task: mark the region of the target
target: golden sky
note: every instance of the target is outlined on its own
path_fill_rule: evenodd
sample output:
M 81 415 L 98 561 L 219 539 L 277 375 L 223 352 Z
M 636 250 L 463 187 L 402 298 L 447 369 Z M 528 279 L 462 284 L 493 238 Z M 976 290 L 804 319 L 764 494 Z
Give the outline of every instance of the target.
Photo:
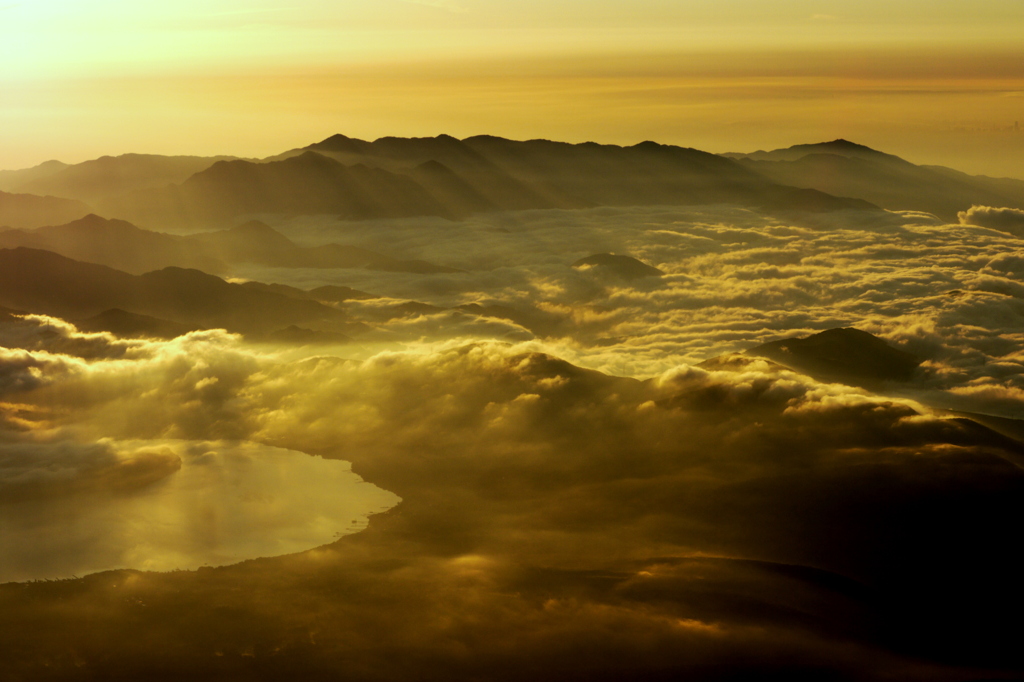
M 161 4 L 120 1 L 37 0 L 0 5 L 0 169 L 26 166 L 54 157 L 71 163 L 100 155 L 130 152 L 267 155 L 340 133 L 371 139 L 385 135 L 490 134 L 629 144 L 648 139 L 717 151 L 747 151 L 845 137 L 924 163 L 942 163 L 975 172 L 1024 176 L 1024 102 L 1024 63 L 1019 36 L 1024 34 L 1024 2 L 880 1 L 647 0 L 640 2 L 597 0 L 301 0 L 285 3 L 262 0 L 190 0 Z

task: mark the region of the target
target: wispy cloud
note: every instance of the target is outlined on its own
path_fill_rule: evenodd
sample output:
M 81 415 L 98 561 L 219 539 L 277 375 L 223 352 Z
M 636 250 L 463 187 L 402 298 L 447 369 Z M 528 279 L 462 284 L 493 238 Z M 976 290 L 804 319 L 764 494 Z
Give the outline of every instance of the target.
M 290 8 L 255 8 L 253 9 L 244 9 L 218 12 L 212 13 L 207 16 L 233 16 L 240 15 L 261 14 L 283 12 L 288 10 Z
M 468 11 L 464 4 L 455 0 L 401 0 L 406 3 L 423 5 L 440 9 L 455 13 L 463 13 Z

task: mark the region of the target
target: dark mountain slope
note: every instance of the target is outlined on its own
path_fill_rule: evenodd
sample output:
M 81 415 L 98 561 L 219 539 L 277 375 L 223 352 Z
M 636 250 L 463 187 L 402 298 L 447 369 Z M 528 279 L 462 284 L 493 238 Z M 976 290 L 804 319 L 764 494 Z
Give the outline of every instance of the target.
M 975 204 L 1024 208 L 1024 181 L 971 176 L 947 168 L 915 165 L 900 158 L 842 140 L 827 143 L 795 146 L 785 149 L 746 155 L 730 154 L 748 168 L 777 183 L 812 189 L 835 195 L 858 197 L 888 209 L 930 212 L 950 222 L 955 222 L 957 213 Z
M 218 162 L 176 185 L 144 189 L 100 200 L 96 205 L 101 211 L 142 224 L 177 228 L 219 226 L 255 214 L 335 214 L 344 219 L 398 218 L 420 216 L 459 218 L 482 211 L 629 205 L 727 203 L 786 210 L 875 209 L 867 201 L 830 196 L 813 189 L 783 186 L 733 160 L 699 151 L 647 142 L 631 147 L 587 143 L 578 145 L 540 140 L 522 142 L 487 136 L 458 140 L 445 134 L 434 138 L 384 138 L 371 142 L 336 135 L 306 148 L 285 153 L 261 163 L 239 160 Z
M 579 259 L 571 265 L 575 268 L 587 268 L 628 280 L 665 275 L 663 271 L 630 256 L 602 253 Z
M 31 168 L 7 170 L 0 170 L 0 191 L 15 192 L 20 187 L 29 182 L 52 175 L 69 166 L 57 160 L 49 160 Z
M 412 138 L 385 137 L 372 142 L 337 135 L 261 162 L 193 157 L 160 157 L 141 155 L 103 158 L 73 166 L 27 169 L 6 179 L 36 176 L 23 184 L 34 191 L 85 198 L 101 212 L 146 225 L 173 227 L 218 227 L 259 213 L 334 214 L 346 219 L 434 216 L 458 218 L 482 211 L 632 205 L 728 203 L 777 210 L 819 211 L 884 208 L 931 212 L 949 221 L 972 204 L 1024 207 L 1024 181 L 970 176 L 946 168 L 917 166 L 895 156 L 844 140 L 745 154 L 712 155 L 698 150 L 647 142 L 628 147 L 592 143 L 572 144 L 542 140 L 516 141 L 492 136 Z
M 30 194 L 7 193 L 0 191 L 0 227 L 19 228 L 24 229 L 67 222 L 80 218 L 90 213 L 91 209 L 82 202 L 51 196 L 41 196 Z
M 495 209 L 512 210 L 539 208 L 571 208 L 579 204 L 565 197 L 548 195 L 510 175 L 485 155 L 471 148 L 466 142 L 447 135 L 430 138 L 408 138 L 386 137 L 370 142 L 337 135 L 294 152 L 315 151 L 347 164 L 364 164 L 410 175 L 432 192 L 441 203 L 457 214 Z
M 803 144 L 794 145 L 788 148 L 769 151 L 760 150 L 749 154 L 737 153 L 729 153 L 721 155 L 731 158 L 743 158 L 753 160 L 784 161 L 795 161 L 811 154 L 832 154 L 852 158 L 862 158 L 872 160 L 885 160 L 912 165 L 897 156 L 884 153 L 866 146 L 842 139 L 838 139 L 830 142 Z
M 222 161 L 191 177 L 182 184 L 157 190 L 135 192 L 99 205 L 109 213 L 125 217 L 136 222 L 158 225 L 193 226 L 223 223 L 242 215 L 264 213 L 307 214 L 336 214 L 347 219 L 388 218 L 415 216 L 449 216 L 445 207 L 411 177 L 363 165 L 348 166 L 315 152 L 268 163 L 243 161 Z
M 770 342 L 745 351 L 747 355 L 764 357 L 823 381 L 835 381 L 874 389 L 884 382 L 910 381 L 921 360 L 914 356 L 891 346 L 885 341 L 866 332 L 852 328 L 835 328 L 804 338 L 791 338 Z
M 119 156 L 106 156 L 61 168 L 54 172 L 30 179 L 18 185 L 18 190 L 82 200 L 93 205 L 103 199 L 139 189 L 159 187 L 181 182 L 221 160 L 234 157 L 166 156 L 142 154 L 126 154 Z
M 201 328 L 200 326 L 172 322 L 146 315 L 131 313 L 117 308 L 113 308 L 86 319 L 71 320 L 79 330 L 89 332 L 109 331 L 120 337 L 127 338 L 137 338 L 144 337 L 170 339 Z
M 638 205 L 736 202 L 749 205 L 760 204 L 764 196 L 776 189 L 770 183 L 733 161 L 695 150 L 646 142 L 630 147 L 587 143 L 578 145 L 542 140 L 519 142 L 488 136 L 478 136 L 465 140 L 467 145 L 522 182 L 536 186 L 548 195 L 560 196 L 583 205 Z
M 76 260 L 101 264 L 130 273 L 139 274 L 171 265 L 197 268 L 218 273 L 225 269 L 224 263 L 205 253 L 193 240 L 141 229 L 125 221 L 109 220 L 91 214 L 85 217 L 67 224 L 43 227 L 30 231 L 16 230 L 0 232 L 0 248 L 15 248 L 20 246 L 51 251 Z
M 90 318 L 115 308 L 137 315 L 143 315 L 201 328 L 225 328 L 233 331 L 262 334 L 294 324 L 341 331 L 347 327 L 344 313 L 311 300 L 301 300 L 228 282 L 200 271 L 171 267 L 137 276 L 100 265 L 79 262 L 47 251 L 19 248 L 0 250 L 0 306 L 74 319 Z
M 253 221 L 226 230 L 186 236 L 178 236 L 141 229 L 125 221 L 104 219 L 94 214 L 67 224 L 28 230 L 9 230 L 0 232 L 0 248 L 26 247 L 51 251 L 76 260 L 100 264 L 134 274 L 139 274 L 167 267 L 192 268 L 219 274 L 228 272 L 232 263 L 254 263 L 283 267 L 334 268 L 362 268 L 398 272 L 426 273 L 455 271 L 454 269 L 417 260 L 401 260 L 355 246 L 330 244 L 313 247 L 300 247 L 264 223 Z
M 409 171 L 409 175 L 428 191 L 453 215 L 463 216 L 475 213 L 495 210 L 499 208 L 500 196 L 484 187 L 478 187 L 457 174 L 439 161 L 428 160 Z M 476 176 L 479 184 L 480 176 Z
M 330 244 L 311 247 L 298 246 L 266 224 L 259 221 L 251 221 L 226 230 L 198 234 L 189 238 L 219 258 L 229 262 L 248 262 L 281 267 L 328 268 L 356 268 L 396 272 L 429 273 L 458 271 L 452 268 L 436 265 L 419 260 L 404 260 L 390 257 L 357 246 Z

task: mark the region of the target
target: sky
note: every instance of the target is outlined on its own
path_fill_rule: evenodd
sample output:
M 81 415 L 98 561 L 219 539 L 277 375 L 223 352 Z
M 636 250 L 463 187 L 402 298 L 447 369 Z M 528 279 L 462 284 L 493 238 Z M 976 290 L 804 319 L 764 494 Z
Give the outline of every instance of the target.
M 649 139 L 717 152 L 750 151 L 843 137 L 924 163 L 945 164 L 976 173 L 1024 177 L 1024 66 L 1018 41 L 1024 26 L 1022 0 L 863 2 L 724 0 L 614 2 L 607 0 L 302 0 L 286 3 L 252 0 L 159 2 L 38 0 L 0 4 L 0 168 L 27 167 L 55 157 L 66 162 L 124 153 L 269 155 L 340 133 L 355 137 L 495 134 L 520 139 L 538 138 L 630 144 Z

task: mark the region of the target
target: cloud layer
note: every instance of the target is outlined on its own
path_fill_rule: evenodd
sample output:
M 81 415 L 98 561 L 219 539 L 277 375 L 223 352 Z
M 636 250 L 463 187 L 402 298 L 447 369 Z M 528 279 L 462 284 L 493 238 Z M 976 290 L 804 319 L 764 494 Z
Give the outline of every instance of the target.
M 465 272 L 422 276 L 348 270 L 248 269 L 239 276 L 309 287 L 338 283 L 392 298 L 344 303 L 346 310 L 375 328 L 356 338 L 367 355 L 406 342 L 452 338 L 542 339 L 556 354 L 578 364 L 619 375 L 650 377 L 681 363 L 694 364 L 723 353 L 741 351 L 772 340 L 839 327 L 855 327 L 877 335 L 925 360 L 925 367 L 911 391 L 931 404 L 1010 417 L 1022 414 L 1020 341 L 1024 336 L 1024 251 L 1017 238 L 975 225 L 945 225 L 933 216 L 918 213 L 842 212 L 819 217 L 767 215 L 732 207 L 607 208 L 584 211 L 530 211 L 482 216 L 465 221 L 375 221 L 351 223 L 311 217 L 280 221 L 274 226 L 307 245 L 339 240 L 384 251 L 397 258 L 420 258 L 459 268 Z M 665 276 L 626 281 L 610 273 L 569 267 L 578 259 L 598 252 L 633 256 L 666 272 Z M 447 310 L 399 310 L 395 305 L 412 298 Z
M 371 327 L 355 344 L 325 347 L 257 344 L 221 331 L 194 332 L 168 341 L 80 333 L 72 324 L 43 315 L 0 319 L 0 561 L 10 577 L 46 577 L 115 566 L 156 570 L 270 557 L 196 572 L 103 571 L 78 580 L 0 585 L 1 654 L 14 675 L 138 680 L 156 669 L 179 676 L 309 679 L 737 678 L 752 673 L 841 679 L 976 679 L 1024 668 L 1015 631 L 1001 625 L 1024 608 L 1018 553 L 1012 540 L 1024 504 L 1024 445 L 977 422 L 945 417 L 930 406 L 1021 416 L 1024 309 L 1020 308 L 1023 254 L 1016 240 L 977 225 L 943 225 L 931 216 L 893 213 L 777 218 L 728 207 L 507 213 L 465 222 L 337 224 L 307 217 L 281 227 L 309 243 L 335 240 L 338 232 L 397 257 L 433 259 L 465 273 L 419 274 L 254 269 L 253 278 L 306 286 L 340 284 L 385 296 L 338 304 Z M 820 381 L 740 352 L 756 343 L 831 327 L 855 326 L 879 335 L 925 360 L 911 381 L 880 392 Z M 597 268 L 580 270 L 569 265 L 593 252 L 630 254 L 666 273 L 627 281 Z M 335 533 L 365 528 L 361 518 L 388 506 L 367 528 L 333 542 Z
M 1012 208 L 998 208 L 975 205 L 966 211 L 962 211 L 958 215 L 961 224 L 982 226 L 1012 234 L 1018 237 L 1024 237 L 1024 210 Z
M 837 384 L 821 384 L 762 360 L 737 356 L 709 369 L 680 364 L 647 380 L 610 376 L 553 358 L 539 342 L 426 342 L 359 360 L 269 352 L 222 333 L 204 331 L 169 341 L 135 341 L 129 355 L 87 358 L 40 349 L 4 351 L 3 384 L 5 505 L 34 505 L 59 518 L 73 499 L 75 523 L 52 530 L 55 540 L 120 537 L 107 511 L 123 499 L 146 542 L 208 549 L 212 529 L 222 532 L 216 549 L 236 556 L 315 545 L 348 516 L 343 459 L 368 481 L 401 496 L 403 503 L 362 532 L 315 551 L 209 571 L 160 574 L 102 573 L 78 582 L 72 610 L 59 608 L 26 634 L 11 627 L 62 593 L 64 582 L 0 588 L 11 670 L 33 671 L 46 659 L 63 671 L 80 664 L 99 676 L 128 679 L 156 666 L 182 674 L 259 671 L 274 679 L 302 670 L 346 670 L 357 679 L 404 679 L 429 667 L 427 678 L 617 677 L 639 670 L 719 678 L 752 667 L 784 674 L 794 665 L 867 677 L 896 672 L 905 679 L 957 678 L 974 663 L 1017 665 L 1016 647 L 996 617 L 1024 605 L 1007 533 L 1024 497 L 1021 444 L 969 422 L 937 418 L 912 400 L 882 398 Z M 150 636 L 177 643 L 161 654 L 140 638 L 109 639 L 128 618 L 140 618 Z M 165 568 L 184 558 L 135 543 Z M 177 478 L 175 503 L 149 506 Z M 7 525 L 28 533 L 28 517 L 7 516 Z M 153 533 L 165 514 L 178 515 L 165 534 Z M 65 326 L 61 343 L 84 336 Z M 46 543 L 15 542 L 19 547 L 45 549 Z M 188 634 L 201 621 L 203 637 Z

